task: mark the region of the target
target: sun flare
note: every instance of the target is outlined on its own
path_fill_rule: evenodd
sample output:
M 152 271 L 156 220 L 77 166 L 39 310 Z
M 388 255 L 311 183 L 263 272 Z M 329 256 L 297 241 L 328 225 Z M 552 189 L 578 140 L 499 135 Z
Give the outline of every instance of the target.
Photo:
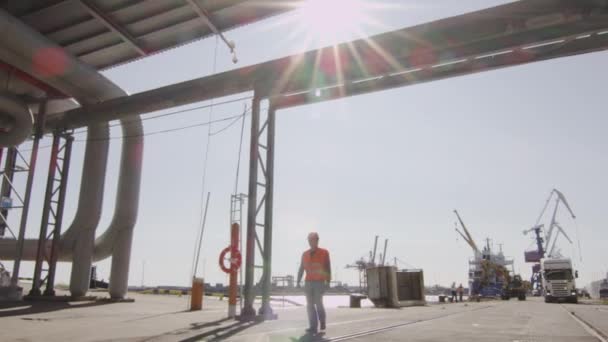
M 298 10 L 298 14 L 300 25 L 304 26 L 303 29 L 316 38 L 325 39 L 340 39 L 359 32 L 366 18 L 366 4 L 364 0 L 305 0 Z

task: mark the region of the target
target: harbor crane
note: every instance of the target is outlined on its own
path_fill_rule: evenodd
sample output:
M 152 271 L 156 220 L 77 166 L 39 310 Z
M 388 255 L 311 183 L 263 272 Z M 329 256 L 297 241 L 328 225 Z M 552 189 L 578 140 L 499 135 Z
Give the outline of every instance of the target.
M 376 258 L 378 247 L 378 242 L 379 236 L 376 235 L 374 240 L 373 251 L 369 250 L 369 259 L 367 260 L 361 258 L 357 260 L 352 264 L 345 265 L 347 269 L 354 269 L 358 270 L 359 274 L 359 287 L 362 292 L 367 292 L 367 281 L 366 270 L 371 267 L 380 266 L 384 266 L 386 261 L 387 247 L 388 243 L 388 239 L 385 239 L 383 253 L 380 253 L 378 260 L 380 262 L 376 263 Z
M 559 257 L 559 250 L 556 251 L 556 243 L 561 233 L 572 245 L 572 241 L 561 225 L 557 222 L 556 218 L 560 203 L 564 205 L 571 215 L 572 219 L 577 219 L 563 193 L 554 188 L 550 193 L 540 214 L 535 224 L 532 228 L 523 231 L 523 234 L 526 235 L 533 232 L 535 234 L 536 250 L 528 251 L 525 252 L 525 261 L 529 263 L 534 263 L 532 271 L 531 283 L 534 295 L 538 295 L 542 292 L 541 279 L 541 268 L 540 264 L 541 260 L 545 258 Z M 549 225 L 544 236 L 542 235 L 545 225 L 540 223 L 553 198 L 555 200 L 555 204 Z
M 576 216 L 570 206 L 563 193 L 556 189 L 553 189 L 547 199 L 534 227 L 524 231 L 524 236 L 531 232 L 540 231 L 544 228 L 544 225 L 540 223 L 552 199 L 555 199 L 555 205 L 549 226 L 544 237 L 544 242 L 538 233 L 536 237 L 537 243 L 537 247 L 540 258 L 559 256 L 559 250 L 556 251 L 556 244 L 560 234 L 564 236 L 568 242 L 573 243 L 572 241 L 561 225 L 556 220 L 558 210 L 560 206 L 560 203 L 564 205 L 571 215 L 572 219 L 576 219 Z

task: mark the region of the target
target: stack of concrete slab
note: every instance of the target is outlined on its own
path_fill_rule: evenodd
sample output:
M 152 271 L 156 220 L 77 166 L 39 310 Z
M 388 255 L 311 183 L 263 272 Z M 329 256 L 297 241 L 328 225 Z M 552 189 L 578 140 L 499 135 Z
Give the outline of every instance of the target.
M 392 308 L 412 306 L 421 306 L 426 304 L 424 292 L 424 279 L 422 270 L 405 270 L 399 271 L 396 267 L 390 266 L 369 267 L 366 271 L 368 287 L 368 293 L 369 299 L 373 302 L 376 307 L 385 307 Z

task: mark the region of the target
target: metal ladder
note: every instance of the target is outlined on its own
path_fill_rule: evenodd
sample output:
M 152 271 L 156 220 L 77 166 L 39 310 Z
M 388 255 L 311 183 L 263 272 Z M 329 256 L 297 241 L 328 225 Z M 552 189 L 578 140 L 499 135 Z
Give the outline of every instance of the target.
M 247 197 L 247 195 L 242 193 L 231 195 L 230 218 L 230 223 L 237 223 L 239 226 L 239 249 L 242 253 L 243 247 L 243 243 L 242 245 L 243 237 L 242 231 L 243 215 L 243 207 Z M 239 267 L 239 280 L 238 284 L 239 286 L 239 309 L 242 309 L 243 305 L 243 288 L 242 284 L 243 278 L 243 267 Z

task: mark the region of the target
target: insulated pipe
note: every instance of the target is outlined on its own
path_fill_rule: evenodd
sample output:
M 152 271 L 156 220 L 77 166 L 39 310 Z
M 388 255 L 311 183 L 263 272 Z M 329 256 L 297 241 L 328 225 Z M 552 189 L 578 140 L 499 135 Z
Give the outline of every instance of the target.
M 0 93 L 0 148 L 5 147 L 10 147 L 18 145 L 25 141 L 32 134 L 33 124 L 33 117 L 31 112 L 26 104 L 18 98 L 13 95 L 1 92 Z
M 81 62 L 5 11 L 0 9 L 0 29 L 3 33 L 3 41 L 0 47 L 0 59 L 15 66 L 57 89 L 72 96 L 82 104 L 89 105 L 114 98 L 128 96 L 125 92 L 91 67 Z M 136 221 L 141 173 L 143 146 L 142 127 L 139 115 L 135 117 L 121 120 L 124 135 L 132 137 L 123 141 L 116 212 L 106 233 L 97 242 L 100 253 L 93 259 L 98 260 L 113 255 L 112 280 L 112 297 L 123 297 L 126 293 L 132 231 Z M 91 252 L 90 242 L 94 237 L 100 214 L 107 157 L 108 137 L 107 121 L 101 125 L 89 127 L 89 138 L 98 137 L 87 142 L 87 149 L 83 171 L 87 178 L 83 178 L 77 214 L 73 223 L 62 236 L 59 256 L 59 260 L 65 261 L 70 260 L 70 253 L 76 262 L 71 276 L 74 283 L 71 287 L 78 294 L 85 292 L 88 287 L 90 263 L 88 256 Z M 0 257 L 7 259 L 15 258 L 13 254 L 15 241 L 0 241 Z M 37 240 L 25 240 L 24 260 L 34 260 Z
M 96 140 L 87 142 L 84 159 L 80 194 L 77 211 L 74 219 L 70 226 L 62 235 L 60 242 L 59 261 L 72 261 L 72 252 L 75 247 L 80 236 L 90 230 L 94 240 L 94 233 L 99 221 L 101 214 L 108 150 L 109 143 L 107 139 L 109 135 L 108 123 L 88 127 L 88 137 Z M 15 257 L 14 253 L 16 240 L 0 239 L 0 259 L 10 260 Z M 24 242 L 22 260 L 32 261 L 36 259 L 37 239 L 26 239 Z M 50 243 L 45 246 L 47 256 L 50 253 Z
M 114 298 L 122 298 L 127 294 L 128 276 L 133 229 L 137 219 L 143 150 L 143 129 L 141 121 L 138 117 L 133 120 L 121 120 L 123 135 L 129 137 L 123 141 L 115 213 L 110 225 L 103 235 L 95 240 L 95 231 L 100 217 L 108 146 L 107 136 L 108 132 L 107 124 L 101 128 L 97 126 L 89 131 L 89 139 L 85 156 L 85 165 L 83 169 L 83 178 L 78 210 L 73 223 L 61 237 L 59 261 L 73 261 L 70 285 L 71 295 L 78 296 L 85 295 L 89 285 L 91 262 L 113 256 L 110 280 L 110 295 Z M 9 259 L 13 258 L 15 240 L 0 240 L 0 258 Z M 25 241 L 23 260 L 35 260 L 37 239 L 29 239 Z
M 131 244 L 133 235 L 133 231 L 137 218 L 141 178 L 141 172 L 143 152 L 143 126 L 139 117 L 135 120 L 122 120 L 122 131 L 124 136 L 120 166 L 117 196 L 115 206 L 115 213 L 110 225 L 103 235 L 96 239 L 93 260 L 98 261 L 112 255 L 112 265 L 110 277 L 110 286 L 109 291 L 112 298 L 121 298 L 125 296 L 127 291 Z
M 66 261 L 72 261 L 72 266 L 69 286 L 71 295 L 77 297 L 85 295 L 90 285 L 90 275 L 95 236 L 95 232 L 101 216 L 109 143 L 106 139 L 109 135 L 109 128 L 107 124 L 89 126 L 88 131 L 81 185 L 77 212 L 72 224 L 66 231 L 61 242 L 62 259 Z
M 2 43 L 0 47 L 0 60 L 14 66 L 67 95 L 74 97 L 81 103 L 91 104 L 126 95 L 123 91 L 104 76 L 91 67 L 72 56 L 61 47 L 50 41 L 44 36 L 4 10 L 0 8 L 0 32 L 2 32 Z

